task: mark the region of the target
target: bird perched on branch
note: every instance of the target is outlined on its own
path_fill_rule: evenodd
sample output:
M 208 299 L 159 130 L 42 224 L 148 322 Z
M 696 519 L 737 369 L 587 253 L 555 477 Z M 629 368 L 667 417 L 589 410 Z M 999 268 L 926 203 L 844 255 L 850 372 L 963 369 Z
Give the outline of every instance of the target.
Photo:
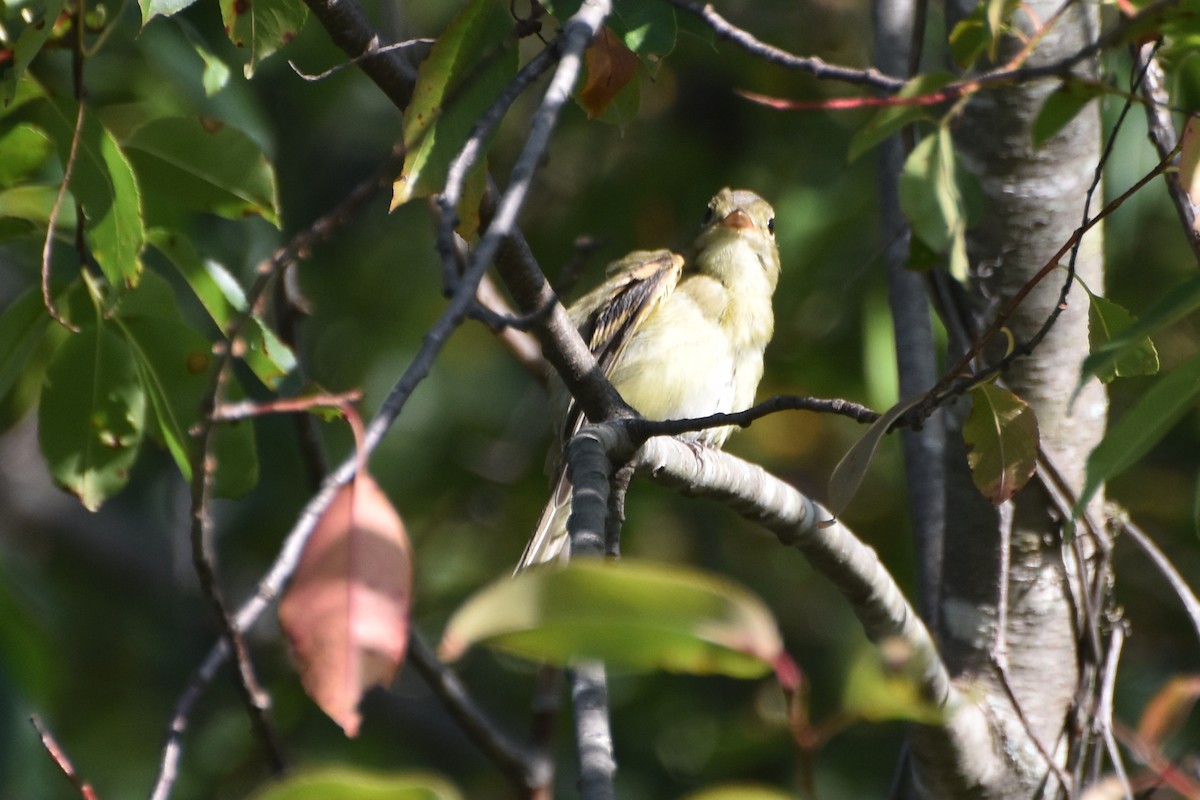
M 763 370 L 763 353 L 774 331 L 772 299 L 781 268 L 774 232 L 773 207 L 752 191 L 724 188 L 709 202 L 706 216 L 689 261 L 669 250 L 635 251 L 609 265 L 605 282 L 571 306 L 568 311 L 602 370 L 627 403 L 648 420 L 693 418 L 742 410 L 752 405 Z M 561 409 L 560 446 L 552 495 L 516 570 L 565 556 L 571 488 L 561 454 L 566 444 L 583 423 L 583 415 L 560 382 L 551 389 Z M 733 428 L 726 426 L 687 433 L 679 437 L 699 446 L 721 447 Z

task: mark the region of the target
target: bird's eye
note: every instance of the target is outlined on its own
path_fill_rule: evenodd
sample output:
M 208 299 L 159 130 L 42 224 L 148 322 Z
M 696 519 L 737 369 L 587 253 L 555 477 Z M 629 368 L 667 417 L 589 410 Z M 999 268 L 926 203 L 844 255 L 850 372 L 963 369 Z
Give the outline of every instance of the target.
M 773 217 L 768 220 L 767 227 L 769 234 L 773 236 L 775 233 L 775 220 Z
M 706 226 L 714 220 L 715 216 L 715 210 L 711 205 L 707 209 L 705 216 L 702 222 L 702 225 Z

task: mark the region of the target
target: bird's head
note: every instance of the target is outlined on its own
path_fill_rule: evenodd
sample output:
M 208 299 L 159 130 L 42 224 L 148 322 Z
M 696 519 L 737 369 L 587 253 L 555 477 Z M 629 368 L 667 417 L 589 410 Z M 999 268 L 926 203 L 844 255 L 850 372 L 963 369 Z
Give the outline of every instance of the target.
M 698 265 L 711 264 L 714 272 L 754 264 L 762 270 L 772 290 L 777 282 L 781 265 L 775 241 L 775 213 L 772 205 L 750 190 L 724 188 L 709 201 L 707 214 L 695 244 Z M 751 254 L 758 257 L 752 260 L 745 257 Z

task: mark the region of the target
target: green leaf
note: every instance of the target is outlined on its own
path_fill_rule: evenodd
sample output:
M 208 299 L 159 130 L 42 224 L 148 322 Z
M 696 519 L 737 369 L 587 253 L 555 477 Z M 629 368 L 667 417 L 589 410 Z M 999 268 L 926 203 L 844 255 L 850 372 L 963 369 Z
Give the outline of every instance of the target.
M 663 59 L 674 50 L 679 32 L 674 9 L 666 3 L 650 2 L 643 0 L 615 0 L 613 13 L 608 20 L 608 24 L 621 38 L 626 46 L 640 56 L 653 75 Z
M 1134 405 L 1107 434 L 1090 455 L 1087 462 L 1085 483 L 1074 512 L 1078 518 L 1101 485 L 1119 474 L 1139 460 L 1166 435 L 1193 405 L 1200 392 L 1200 355 L 1197 355 L 1165 374 L 1143 393 Z
M 19 124 L 0 132 L 0 186 L 7 186 L 33 175 L 45 162 L 53 151 L 53 146 L 45 133 L 39 129 L 29 124 Z
M 472 596 L 451 618 L 441 645 L 442 656 L 452 660 L 473 645 L 480 643 L 534 660 L 565 664 L 582 657 L 599 658 L 614 666 L 640 670 L 657 669 L 702 674 L 716 673 L 745 678 L 763 676 L 784 656 L 780 636 L 770 612 L 754 595 L 738 585 L 696 570 L 624 561 L 617 563 L 573 563 L 565 567 L 531 569 L 513 578 L 502 578 Z
M 907 159 L 900 178 L 899 189 L 901 206 L 915 233 L 932 251 L 946 253 L 966 229 L 965 203 L 958 186 L 956 162 L 950 130 L 946 127 L 940 127 L 919 142 Z
M 163 229 L 152 229 L 148 235 L 149 242 L 163 254 L 182 275 L 216 325 L 224 332 L 246 306 L 246 298 L 236 278 L 217 262 L 202 259 L 188 240 L 180 234 Z M 296 365 L 295 355 L 258 316 L 253 316 L 242 332 L 242 346 L 238 348 L 238 354 L 268 388 L 275 389 L 280 380 L 292 372 Z
M 1145 352 L 1145 340 L 1159 330 L 1175 322 L 1200 307 L 1200 275 L 1167 292 L 1132 324 L 1118 332 L 1099 348 L 1093 348 L 1093 352 L 1084 360 L 1075 394 L 1090 377 L 1109 374 L 1117 371 L 1117 364 L 1129 364 L 1131 359 L 1136 362 L 1138 352 Z
M 986 6 L 985 14 L 990 34 L 990 39 L 988 51 L 990 59 L 994 61 L 996 57 L 999 40 L 1004 33 L 1013 14 L 1020 5 L 1021 0 L 985 0 Z
M 950 51 L 955 63 L 961 68 L 966 69 L 972 66 L 984 52 L 988 50 L 992 39 L 986 24 L 985 16 L 986 6 L 981 2 L 968 16 L 959 21 L 951 32 L 949 39 Z
M 244 133 L 217 121 L 192 118 L 167 117 L 153 120 L 137 128 L 122 144 L 134 168 L 146 196 L 155 198 L 155 203 L 147 209 L 147 222 L 152 225 L 176 221 L 172 211 L 179 209 L 206 211 L 233 220 L 258 215 L 279 227 L 277 187 L 273 169 L 258 145 Z
M 1070 81 L 1064 83 L 1047 97 L 1034 122 L 1032 129 L 1033 144 L 1039 147 L 1044 144 L 1070 122 L 1094 99 L 1104 93 L 1103 87 Z
M 3 108 L 16 107 L 14 101 L 28 67 L 54 31 L 58 20 L 66 6 L 66 0 L 44 0 L 41 6 L 41 15 L 29 22 L 17 37 L 12 52 L 12 68 L 4 78 L 0 94 Z
M 91 113 L 85 115 L 69 191 L 82 205 L 87 220 L 86 237 L 92 253 L 112 286 L 135 285 L 142 271 L 140 256 L 145 237 L 139 191 L 132 168 L 112 136 Z M 25 105 L 15 116 L 30 118 L 49 134 L 64 165 L 68 162 L 78 108 L 74 101 L 61 99 L 39 99 Z
M 32 224 L 28 230 L 40 229 L 44 233 L 58 190 L 57 185 L 26 184 L 0 192 L 0 218 L 23 220 Z M 73 230 L 76 226 L 74 203 L 64 203 L 60 209 L 58 220 L 58 230 Z
M 859 489 L 881 441 L 896 420 L 911 408 L 924 399 L 923 394 L 896 404 L 881 415 L 879 419 L 872 423 L 865 434 L 848 450 L 831 473 L 828 489 L 829 508 L 834 517 L 840 516 L 848 507 Z
M 0 397 L 6 396 L 21 375 L 30 357 L 44 336 L 50 323 L 39 289 L 34 288 L 27 291 L 13 302 L 0 316 Z
M 1093 353 L 1101 351 L 1111 340 L 1136 323 L 1136 318 L 1123 307 L 1108 299 L 1094 294 L 1084 286 L 1089 298 L 1089 333 L 1090 349 Z M 1120 357 L 1115 361 L 1105 365 L 1105 371 L 1096 375 L 1103 383 L 1111 382 L 1114 378 L 1156 374 L 1159 369 L 1159 357 L 1152 340 L 1147 336 L 1120 349 Z
M 142 23 L 143 27 L 158 15 L 171 16 L 191 6 L 197 0 L 139 0 L 139 4 L 142 14 Z
M 505 6 L 496 0 L 471 0 L 452 21 L 440 37 L 421 66 L 412 101 L 404 113 L 404 141 L 407 153 L 401 174 L 394 185 L 391 207 L 395 208 L 411 199 L 438 191 L 444 183 L 450 162 L 461 148 L 478 118 L 492 104 L 517 71 L 517 50 L 506 42 L 512 31 L 512 19 Z M 473 170 L 483 169 L 484 161 L 481 157 L 473 166 Z M 490 136 L 481 151 L 486 153 L 491 141 Z
M 861 130 L 855 134 L 850 143 L 848 153 L 848 161 L 853 162 L 864 153 L 872 149 L 909 124 L 922 119 L 930 119 L 928 106 L 899 104 L 882 107 Z M 896 95 L 896 99 L 905 99 L 924 96 L 936 92 L 954 80 L 954 75 L 945 71 L 923 74 L 911 79 Z
M 869 646 L 861 649 L 849 669 L 844 690 L 843 709 L 871 721 L 904 720 L 937 726 L 945 721 L 945 712 L 922 698 L 920 690 L 921 666 L 911 656 L 907 643 L 896 638 L 882 641 L 877 647 Z
M 249 58 L 244 68 L 244 74 L 247 79 L 251 78 L 260 63 L 294 38 L 307 18 L 307 7 L 298 0 L 220 0 L 220 8 L 226 32 L 234 45 L 249 51 Z
M 97 320 L 69 338 L 58 350 L 48 367 L 40 400 L 38 432 L 41 449 L 55 481 L 78 497 L 86 508 L 93 511 L 125 485 L 142 439 L 147 400 L 139 382 L 134 357 L 121 337 Z
M 173 291 L 167 281 L 149 271 L 139 287 L 125 295 L 117 309 L 115 320 L 136 359 L 139 375 L 154 412 L 154 430 L 171 454 L 185 479 L 190 481 L 194 441 L 189 432 L 198 422 L 202 403 L 209 388 L 213 361 L 210 342 L 184 322 L 175 302 Z M 214 492 L 221 497 L 239 496 L 253 488 L 258 479 L 258 465 L 252 424 L 244 421 L 217 426 L 214 443 L 216 462 Z M 240 399 L 241 394 L 232 378 L 227 393 L 229 401 Z
M 794 796 L 767 786 L 748 784 L 722 784 L 687 795 L 683 800 L 795 800 Z
M 963 426 L 963 436 L 968 448 L 968 462 L 975 485 L 990 502 L 997 504 L 1005 502 L 1026 484 L 1035 471 L 1039 438 L 1036 416 L 1028 404 L 1010 392 L 992 384 L 981 384 L 971 390 L 972 408 Z
M 453 785 L 438 776 L 421 772 L 407 772 L 387 774 L 347 768 L 329 768 L 293 775 L 273 783 L 252 795 L 251 800 L 462 800 L 462 795 Z

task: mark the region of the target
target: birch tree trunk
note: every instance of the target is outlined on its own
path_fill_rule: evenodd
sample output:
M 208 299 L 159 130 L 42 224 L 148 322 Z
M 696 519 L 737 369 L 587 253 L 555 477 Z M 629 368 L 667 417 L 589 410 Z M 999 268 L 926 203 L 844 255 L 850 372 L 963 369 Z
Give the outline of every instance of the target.
M 1063 536 L 1063 520 L 1036 479 L 1001 508 L 990 505 L 971 484 L 960 430 L 966 402 L 951 424 L 947 462 L 947 509 L 939 620 L 942 649 L 953 675 L 980 697 L 991 736 L 979 737 L 976 758 L 948 757 L 940 740 L 919 729 L 913 734 L 914 775 L 926 796 L 1021 798 L 1058 795 L 1059 782 L 1047 763 L 1046 754 L 1064 766 L 1071 746 L 1071 713 L 1081 679 L 1087 681 L 1078 587 L 1078 563 Z M 969 250 L 973 273 L 969 292 L 976 311 L 988 317 L 1040 270 L 1082 222 L 1085 197 L 1100 157 L 1101 133 L 1098 105 L 1091 105 L 1049 141 L 1035 147 L 1030 130 L 1041 106 L 1060 82 L 1052 78 L 980 93 L 972 100 L 957 132 L 958 153 L 983 186 L 983 211 L 970 233 Z M 1033 355 L 1018 359 L 1003 378 L 1009 388 L 1029 403 L 1038 417 L 1042 446 L 1076 493 L 1082 485 L 1087 455 L 1103 435 L 1107 408 L 1106 390 L 1095 380 L 1070 404 L 1081 362 L 1088 352 L 1088 302 L 1080 287 L 1073 286 L 1066 309 Z M 1095 4 L 1073 3 L 1039 41 L 1027 65 L 1033 66 L 1058 60 L 1077 51 L 1097 36 L 1098 16 Z M 1010 322 L 1016 341 L 1026 341 L 1038 330 L 1057 303 L 1066 272 L 1058 270 L 1039 283 Z M 1076 266 L 1078 276 L 1097 294 L 1103 287 L 1103 236 L 1099 227 L 1085 236 Z M 1013 22 L 1029 36 L 1061 9 L 1062 0 L 1033 0 L 1017 9 Z M 1025 43 L 1009 36 L 997 58 L 1003 64 Z M 1082 73 L 1094 77 L 1095 64 L 1077 66 Z

